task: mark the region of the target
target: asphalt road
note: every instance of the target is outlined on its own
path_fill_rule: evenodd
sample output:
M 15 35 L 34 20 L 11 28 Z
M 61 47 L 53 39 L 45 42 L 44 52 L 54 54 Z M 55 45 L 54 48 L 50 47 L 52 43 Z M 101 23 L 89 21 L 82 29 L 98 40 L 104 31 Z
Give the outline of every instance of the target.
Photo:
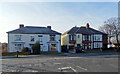
M 18 58 L 13 57 L 11 58 L 6 58 L 2 59 L 2 72 L 118 72 L 118 55 L 101 55 L 103 56 L 98 55 L 90 56 L 91 55 L 85 56 L 80 55 L 82 54 L 68 54 L 66 55 L 58 55 L 60 56 L 54 55 L 46 55 L 30 56 L 26 56 Z

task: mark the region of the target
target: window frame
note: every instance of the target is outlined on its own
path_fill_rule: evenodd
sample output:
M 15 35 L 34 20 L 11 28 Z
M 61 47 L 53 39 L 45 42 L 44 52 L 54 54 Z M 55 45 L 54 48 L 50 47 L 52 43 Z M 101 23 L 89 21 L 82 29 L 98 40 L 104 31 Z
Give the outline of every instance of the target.
M 69 41 L 76 41 L 76 35 L 72 34 L 74 35 L 69 35 Z
M 15 35 L 15 41 L 22 41 L 22 35 Z
M 34 36 L 30 36 L 30 41 L 33 42 L 35 41 L 35 37 Z
M 50 35 L 50 41 L 55 41 L 56 39 L 56 35 Z

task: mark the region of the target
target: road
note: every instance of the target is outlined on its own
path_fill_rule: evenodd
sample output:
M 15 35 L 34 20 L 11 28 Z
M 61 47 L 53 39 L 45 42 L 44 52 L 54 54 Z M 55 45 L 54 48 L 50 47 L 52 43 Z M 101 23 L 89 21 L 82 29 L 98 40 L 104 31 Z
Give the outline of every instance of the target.
M 101 55 L 103 56 L 98 55 L 90 56 L 91 55 L 85 56 L 84 56 L 77 54 L 67 54 L 67 56 L 63 55 L 58 55 L 60 56 L 54 55 L 46 55 L 30 56 L 26 56 L 18 58 L 6 58 L 2 59 L 2 72 L 118 72 L 118 55 Z

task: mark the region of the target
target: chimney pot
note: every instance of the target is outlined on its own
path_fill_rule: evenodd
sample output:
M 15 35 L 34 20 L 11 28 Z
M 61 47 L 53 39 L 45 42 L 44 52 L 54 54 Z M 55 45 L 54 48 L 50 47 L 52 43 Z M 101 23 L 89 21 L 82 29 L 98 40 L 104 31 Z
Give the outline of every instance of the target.
M 86 26 L 86 28 L 89 28 L 89 23 L 87 23 Z
M 47 28 L 51 29 L 51 26 L 47 26 Z
M 20 28 L 24 27 L 24 24 L 20 24 L 19 27 Z

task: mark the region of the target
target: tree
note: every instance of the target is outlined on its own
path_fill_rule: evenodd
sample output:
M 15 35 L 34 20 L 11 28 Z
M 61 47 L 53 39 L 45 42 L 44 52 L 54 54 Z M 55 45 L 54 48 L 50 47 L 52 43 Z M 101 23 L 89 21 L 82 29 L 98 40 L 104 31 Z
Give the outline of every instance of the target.
M 115 37 L 117 44 L 117 46 L 119 46 L 119 42 L 120 30 L 120 20 L 119 22 L 120 18 L 111 18 L 104 22 L 105 24 L 102 26 L 100 28 L 101 31 L 107 33 L 109 38 L 109 42 L 111 37 Z M 118 49 L 119 49 L 119 48 L 118 47 Z
M 23 53 L 29 52 L 30 54 L 30 49 L 27 47 L 23 47 L 22 50 Z
M 105 24 L 99 27 L 99 29 L 100 31 L 106 33 L 108 36 L 108 43 L 111 43 L 111 38 L 113 37 L 113 33 L 111 29 L 111 25 L 107 24 Z
M 8 44 L 6 43 L 2 43 L 2 49 L 7 49 Z
M 40 54 L 40 42 L 38 41 L 32 46 L 33 52 L 35 54 Z

